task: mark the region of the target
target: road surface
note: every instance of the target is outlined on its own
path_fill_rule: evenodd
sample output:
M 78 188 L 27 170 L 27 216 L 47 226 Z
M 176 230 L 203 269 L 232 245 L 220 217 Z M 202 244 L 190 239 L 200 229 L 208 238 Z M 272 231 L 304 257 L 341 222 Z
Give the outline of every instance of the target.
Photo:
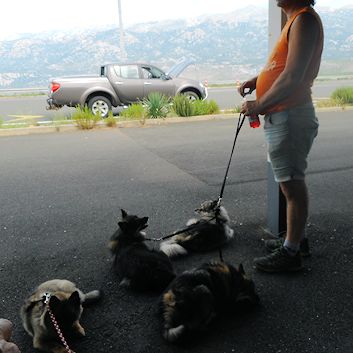
M 111 234 L 116 230 L 121 208 L 141 216 L 150 216 L 147 235 L 155 237 L 169 233 L 183 226 L 201 201 L 218 196 L 233 139 L 235 119 L 161 125 L 154 127 L 97 130 L 0 138 L 1 194 L 0 211 L 0 315 L 12 319 L 15 325 L 14 340 L 24 352 L 33 352 L 30 338 L 21 327 L 19 311 L 24 299 L 40 282 L 53 278 L 66 278 L 75 282 L 84 291 L 100 288 L 105 292 L 101 303 L 84 310 L 81 322 L 88 336 L 69 343 L 76 353 L 230 353 L 234 352 L 249 353 L 353 353 L 353 305 L 352 284 L 353 252 L 352 141 L 353 121 L 350 111 L 337 113 L 319 113 L 320 133 L 311 154 L 308 181 L 311 204 L 308 234 L 312 247 L 312 257 L 304 261 L 306 269 L 302 274 L 273 275 L 256 272 L 252 267 L 252 258 L 265 254 L 261 240 L 261 227 L 266 224 L 266 156 L 262 129 L 252 130 L 245 124 L 240 134 L 224 195 L 223 204 L 228 210 L 236 237 L 223 251 L 224 259 L 236 265 L 243 263 L 245 270 L 253 278 L 261 300 L 261 307 L 248 315 L 229 315 L 218 319 L 208 332 L 189 344 L 180 347 L 166 344 L 161 335 L 158 311 L 158 296 L 135 293 L 119 286 L 116 275 L 111 269 L 112 261 L 106 245 Z M 217 252 L 191 255 L 173 262 L 178 273 L 219 257 Z

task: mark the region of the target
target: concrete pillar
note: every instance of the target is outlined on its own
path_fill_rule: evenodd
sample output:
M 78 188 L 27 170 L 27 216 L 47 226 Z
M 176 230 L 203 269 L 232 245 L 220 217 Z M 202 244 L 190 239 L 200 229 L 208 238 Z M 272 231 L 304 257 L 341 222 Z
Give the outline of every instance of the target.
M 267 227 L 266 231 L 273 235 L 277 235 L 286 230 L 286 203 L 285 198 L 280 189 L 279 184 L 275 182 L 274 177 L 270 163 L 268 161 L 267 170 L 267 217 Z M 286 16 L 273 0 L 269 0 L 269 52 L 271 52 L 277 41 L 284 25 L 286 21 Z

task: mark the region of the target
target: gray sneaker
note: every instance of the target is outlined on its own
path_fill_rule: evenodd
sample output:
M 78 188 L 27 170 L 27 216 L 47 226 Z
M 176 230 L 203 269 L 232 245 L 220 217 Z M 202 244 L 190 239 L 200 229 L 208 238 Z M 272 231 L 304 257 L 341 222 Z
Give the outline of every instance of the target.
M 269 239 L 264 241 L 265 248 L 270 252 L 273 252 L 277 250 L 281 247 L 282 247 L 284 242 L 284 238 L 279 238 L 277 239 Z M 308 238 L 303 238 L 303 239 L 300 244 L 300 253 L 302 257 L 308 257 L 311 255 L 309 245 Z
M 254 264 L 257 269 L 261 271 L 268 272 L 293 272 L 302 270 L 302 265 L 301 256 L 299 252 L 294 256 L 290 256 L 283 246 L 280 246 L 277 250 L 266 256 L 257 258 L 254 259 Z

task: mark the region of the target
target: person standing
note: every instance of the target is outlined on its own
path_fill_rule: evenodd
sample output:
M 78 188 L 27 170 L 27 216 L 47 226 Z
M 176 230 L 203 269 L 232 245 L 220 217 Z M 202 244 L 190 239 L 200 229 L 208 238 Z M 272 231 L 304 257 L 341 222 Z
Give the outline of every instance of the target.
M 242 83 L 239 89 L 240 95 L 245 96 L 247 88 L 251 92 L 256 89 L 256 100 L 244 102 L 241 111 L 245 115 L 263 114 L 265 121 L 264 128 L 268 149 L 268 157 L 274 173 L 275 179 L 279 184 L 287 203 L 287 230 L 284 243 L 278 242 L 266 245 L 273 251 L 269 255 L 254 259 L 254 265 L 259 270 L 269 272 L 298 271 L 302 269 L 302 261 L 300 251 L 300 244 L 303 236 L 308 215 L 308 193 L 305 181 L 305 171 L 307 167 L 307 158 L 318 131 L 318 123 L 312 101 L 311 92 L 312 84 L 318 73 L 322 56 L 324 35 L 321 19 L 314 9 L 315 0 L 276 0 L 278 6 L 283 10 L 287 17 L 287 21 L 282 31 L 279 39 L 264 68 L 258 76 Z

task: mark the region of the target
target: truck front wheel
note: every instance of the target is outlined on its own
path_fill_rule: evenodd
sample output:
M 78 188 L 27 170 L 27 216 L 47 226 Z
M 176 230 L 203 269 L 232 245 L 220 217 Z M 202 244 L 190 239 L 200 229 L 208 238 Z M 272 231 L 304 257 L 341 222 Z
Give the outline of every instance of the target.
M 108 115 L 112 107 L 112 105 L 109 99 L 103 96 L 93 96 L 88 102 L 88 106 L 92 113 L 96 115 L 99 114 L 102 118 L 106 118 Z

